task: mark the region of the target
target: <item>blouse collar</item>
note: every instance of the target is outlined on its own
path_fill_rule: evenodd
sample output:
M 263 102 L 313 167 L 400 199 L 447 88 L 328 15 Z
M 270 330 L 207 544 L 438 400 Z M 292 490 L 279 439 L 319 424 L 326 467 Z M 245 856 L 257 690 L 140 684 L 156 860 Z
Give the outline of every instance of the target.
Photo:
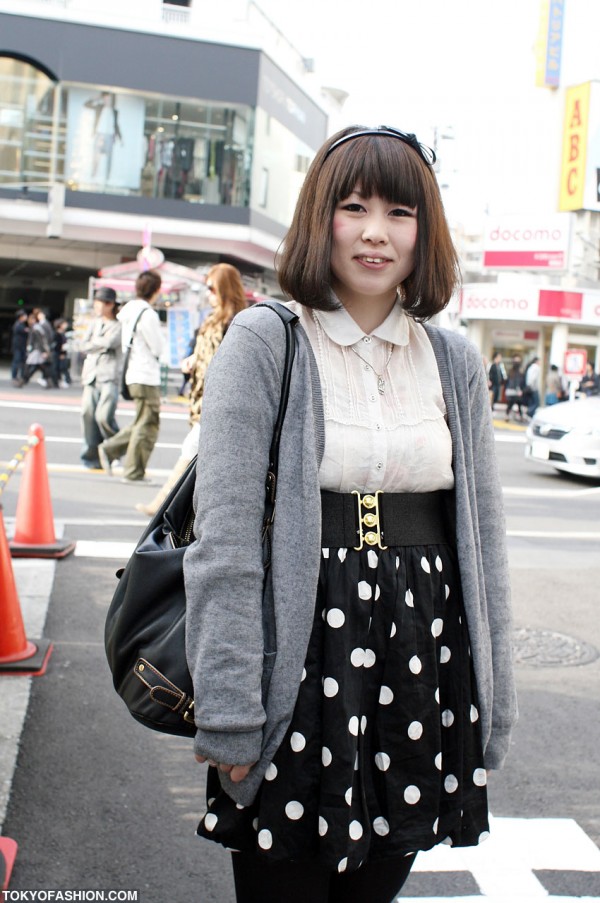
M 331 311 L 312 311 L 314 315 L 330 339 L 339 345 L 348 346 L 355 344 L 363 339 L 366 335 L 342 305 L 338 309 Z M 409 325 L 407 316 L 398 300 L 394 305 L 388 316 L 370 335 L 380 339 L 400 346 L 407 345 L 409 341 Z

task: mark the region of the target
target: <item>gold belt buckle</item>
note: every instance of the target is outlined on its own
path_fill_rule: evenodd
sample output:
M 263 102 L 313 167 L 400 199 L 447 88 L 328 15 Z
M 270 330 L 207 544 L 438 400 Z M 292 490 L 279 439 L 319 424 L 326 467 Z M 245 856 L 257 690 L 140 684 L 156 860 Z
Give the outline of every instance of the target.
M 365 543 L 370 546 L 378 546 L 382 551 L 388 548 L 382 543 L 383 535 L 381 529 L 379 509 L 379 497 L 383 492 L 377 491 L 373 494 L 367 494 L 363 495 L 355 489 L 352 493 L 357 496 L 359 531 L 359 537 L 360 543 L 358 547 L 354 547 L 357 552 L 361 550 Z M 363 527 L 367 528 L 366 532 Z

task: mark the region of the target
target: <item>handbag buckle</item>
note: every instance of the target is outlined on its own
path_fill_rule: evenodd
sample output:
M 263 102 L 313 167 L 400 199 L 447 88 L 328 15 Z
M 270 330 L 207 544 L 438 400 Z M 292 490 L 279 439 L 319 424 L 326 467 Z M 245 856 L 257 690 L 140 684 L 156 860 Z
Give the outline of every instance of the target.
M 383 532 L 381 528 L 379 505 L 379 496 L 383 494 L 379 489 L 374 494 L 370 493 L 362 495 L 359 491 L 355 490 L 351 492 L 357 497 L 359 546 L 353 548 L 357 551 L 361 551 L 365 543 L 370 546 L 378 546 L 379 549 L 384 550 L 389 548 L 383 544 Z

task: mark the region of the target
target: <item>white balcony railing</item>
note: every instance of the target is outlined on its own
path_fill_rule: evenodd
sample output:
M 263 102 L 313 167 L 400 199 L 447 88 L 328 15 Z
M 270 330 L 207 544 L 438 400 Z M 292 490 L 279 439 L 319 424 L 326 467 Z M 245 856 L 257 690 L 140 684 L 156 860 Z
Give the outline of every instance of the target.
M 190 23 L 190 9 L 182 6 L 165 3 L 163 3 L 162 10 L 162 21 L 169 24 L 175 24 L 180 25 Z

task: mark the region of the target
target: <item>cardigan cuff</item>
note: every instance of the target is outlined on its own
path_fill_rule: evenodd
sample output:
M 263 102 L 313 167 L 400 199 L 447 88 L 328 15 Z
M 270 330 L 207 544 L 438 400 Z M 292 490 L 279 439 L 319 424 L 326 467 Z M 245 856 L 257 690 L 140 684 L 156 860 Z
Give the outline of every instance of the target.
M 250 765 L 255 763 L 260 759 L 263 735 L 262 729 L 244 732 L 220 731 L 211 731 L 198 728 L 194 740 L 194 752 L 218 763 L 233 765 Z
M 484 766 L 487 770 L 492 769 L 497 770 L 503 767 L 509 748 L 511 733 L 511 728 L 506 729 L 494 729 L 490 740 L 484 754 Z

